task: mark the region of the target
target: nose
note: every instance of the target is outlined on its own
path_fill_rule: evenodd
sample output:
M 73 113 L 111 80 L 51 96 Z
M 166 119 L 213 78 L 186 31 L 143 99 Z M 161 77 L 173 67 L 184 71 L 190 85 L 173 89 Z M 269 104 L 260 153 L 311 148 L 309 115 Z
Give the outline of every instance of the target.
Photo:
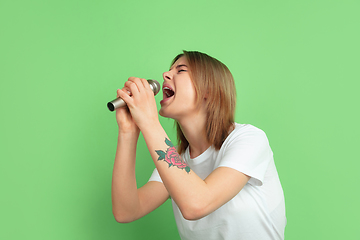
M 172 78 L 172 76 L 170 71 L 166 71 L 168 72 L 164 72 L 163 75 L 163 79 L 166 80 L 171 80 Z

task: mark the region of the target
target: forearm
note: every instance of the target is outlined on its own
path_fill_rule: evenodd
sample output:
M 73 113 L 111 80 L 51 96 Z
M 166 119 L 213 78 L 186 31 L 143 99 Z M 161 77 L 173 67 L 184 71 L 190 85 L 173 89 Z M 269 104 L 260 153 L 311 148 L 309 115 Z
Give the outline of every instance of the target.
M 136 216 L 136 212 L 139 208 L 139 201 L 136 180 L 135 173 L 135 169 L 136 147 L 138 138 L 138 134 L 123 134 L 119 133 L 116 153 L 114 165 L 113 169 L 112 184 L 112 201 L 113 213 L 117 221 L 127 221 L 133 217 Z
M 176 163 L 166 158 L 166 154 L 170 151 L 171 145 L 170 141 L 165 140 L 169 139 L 166 133 L 160 124 L 158 124 L 142 131 L 145 140 L 148 148 L 164 184 L 173 200 L 176 202 L 185 218 L 193 218 L 189 215 L 195 214 L 203 209 L 206 204 L 206 199 L 210 199 L 211 192 L 208 187 L 205 181 L 204 181 L 192 171 L 182 159 L 177 159 Z

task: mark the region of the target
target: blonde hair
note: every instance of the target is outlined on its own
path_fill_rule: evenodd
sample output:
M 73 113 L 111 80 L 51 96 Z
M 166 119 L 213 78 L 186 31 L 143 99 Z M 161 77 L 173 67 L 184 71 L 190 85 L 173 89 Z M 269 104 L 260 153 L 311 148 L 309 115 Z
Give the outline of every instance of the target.
M 197 105 L 200 107 L 203 103 L 205 98 L 205 107 L 207 115 L 207 119 L 205 128 L 207 140 L 216 150 L 220 149 L 234 123 L 234 119 L 236 100 L 236 92 L 234 80 L 232 75 L 228 68 L 222 63 L 216 59 L 204 53 L 193 51 L 183 51 L 183 53 L 176 56 L 172 62 L 172 66 L 180 57 L 185 56 L 188 63 L 189 73 L 197 94 Z M 178 150 L 179 154 L 184 153 L 189 144 L 182 131 L 178 122 L 175 123 L 177 130 Z

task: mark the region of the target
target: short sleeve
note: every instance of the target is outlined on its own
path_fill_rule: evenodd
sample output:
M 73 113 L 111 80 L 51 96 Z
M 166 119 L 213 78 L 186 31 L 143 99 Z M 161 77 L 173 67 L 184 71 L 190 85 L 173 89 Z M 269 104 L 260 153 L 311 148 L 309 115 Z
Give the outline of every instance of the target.
M 154 181 L 161 182 L 162 184 L 162 180 L 156 168 L 155 168 L 149 180 L 150 181 Z
M 251 177 L 249 183 L 253 185 L 260 186 L 262 185 L 268 165 L 273 158 L 271 148 L 270 148 L 266 134 L 261 130 L 253 126 L 249 125 L 245 127 L 237 130 L 235 129 L 233 134 L 227 138 L 222 147 L 223 152 L 221 155 L 221 159 L 218 167 L 228 167 L 239 171 Z

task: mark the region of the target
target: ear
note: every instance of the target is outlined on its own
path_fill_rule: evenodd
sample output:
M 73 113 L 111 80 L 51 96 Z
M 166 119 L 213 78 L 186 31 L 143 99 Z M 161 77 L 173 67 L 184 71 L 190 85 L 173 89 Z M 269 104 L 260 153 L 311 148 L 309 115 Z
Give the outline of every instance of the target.
M 204 97 L 204 100 L 208 100 L 207 99 L 209 95 L 209 91 L 207 90 Z

